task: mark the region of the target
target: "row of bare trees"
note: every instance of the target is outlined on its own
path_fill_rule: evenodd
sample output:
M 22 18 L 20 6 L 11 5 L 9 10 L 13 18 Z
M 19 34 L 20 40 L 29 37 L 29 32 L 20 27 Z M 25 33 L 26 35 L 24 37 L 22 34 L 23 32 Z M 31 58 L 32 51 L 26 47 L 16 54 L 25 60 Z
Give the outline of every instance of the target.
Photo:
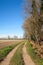
M 41 38 L 41 33 L 43 33 L 43 0 L 26 0 L 25 3 L 26 1 L 25 9 L 26 13 L 25 11 L 27 17 L 26 18 L 23 24 L 23 28 L 25 32 L 24 36 L 26 36 L 24 37 L 30 40 L 31 40 L 31 39 L 40 44 Z M 43 34 L 42 35 L 43 37 Z

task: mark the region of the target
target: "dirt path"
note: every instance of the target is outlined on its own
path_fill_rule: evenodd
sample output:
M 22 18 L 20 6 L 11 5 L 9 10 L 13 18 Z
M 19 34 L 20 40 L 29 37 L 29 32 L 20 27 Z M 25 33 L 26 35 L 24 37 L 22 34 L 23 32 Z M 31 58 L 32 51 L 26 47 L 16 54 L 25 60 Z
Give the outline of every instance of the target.
M 9 65 L 10 61 L 13 56 L 15 52 L 21 44 L 20 44 L 12 50 L 7 56 L 0 64 L 1 65 Z
M 31 58 L 28 54 L 26 50 L 26 42 L 23 48 L 23 57 L 25 65 L 35 65 Z

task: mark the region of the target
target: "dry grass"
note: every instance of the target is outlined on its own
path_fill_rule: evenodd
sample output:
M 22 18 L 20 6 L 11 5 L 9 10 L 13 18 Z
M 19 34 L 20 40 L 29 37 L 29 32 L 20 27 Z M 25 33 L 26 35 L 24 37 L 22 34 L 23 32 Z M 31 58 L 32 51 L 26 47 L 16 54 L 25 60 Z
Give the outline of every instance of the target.
M 41 45 L 37 44 L 33 42 L 31 42 L 31 45 L 33 49 L 34 49 L 36 54 L 40 57 L 43 58 L 43 44 Z
M 36 49 L 33 49 L 31 46 L 30 42 L 27 42 L 27 49 L 28 55 L 29 53 L 32 59 L 36 64 L 37 65 L 43 65 L 43 59 L 38 56 L 35 52 Z M 38 46 L 38 48 L 39 48 L 39 47 Z M 38 53 L 39 55 L 39 52 Z

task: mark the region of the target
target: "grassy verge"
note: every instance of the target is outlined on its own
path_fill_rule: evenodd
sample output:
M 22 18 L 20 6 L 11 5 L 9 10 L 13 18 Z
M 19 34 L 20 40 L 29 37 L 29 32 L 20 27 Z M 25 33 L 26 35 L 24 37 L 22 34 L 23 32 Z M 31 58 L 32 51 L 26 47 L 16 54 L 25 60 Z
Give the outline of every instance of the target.
M 0 61 L 2 61 L 7 55 L 10 51 L 18 45 L 18 43 L 11 46 L 8 46 L 4 48 L 3 47 L 0 51 Z
M 27 51 L 30 55 L 32 59 L 36 64 L 37 65 L 43 65 L 43 59 L 39 58 L 35 53 L 30 44 L 30 42 L 27 42 Z
M 24 44 L 22 44 L 16 51 L 10 63 L 10 65 L 24 65 L 23 57 L 22 56 L 22 48 Z

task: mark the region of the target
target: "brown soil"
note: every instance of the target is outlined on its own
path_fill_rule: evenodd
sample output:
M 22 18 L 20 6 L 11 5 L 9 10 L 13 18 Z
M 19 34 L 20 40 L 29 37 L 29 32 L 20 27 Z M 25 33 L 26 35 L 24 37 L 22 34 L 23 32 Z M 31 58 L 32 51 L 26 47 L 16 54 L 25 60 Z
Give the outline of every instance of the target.
M 23 40 L 0 40 L 0 49 L 10 45 L 18 43 L 22 41 Z

